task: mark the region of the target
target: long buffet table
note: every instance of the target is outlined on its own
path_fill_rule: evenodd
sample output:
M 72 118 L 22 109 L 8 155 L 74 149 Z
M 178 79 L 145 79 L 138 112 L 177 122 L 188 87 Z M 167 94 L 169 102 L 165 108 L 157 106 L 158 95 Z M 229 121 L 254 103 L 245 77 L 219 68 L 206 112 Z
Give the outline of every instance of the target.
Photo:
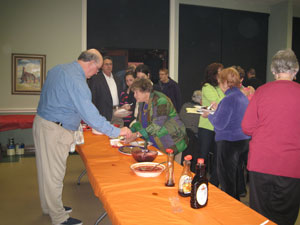
M 230 224 L 275 224 L 256 212 L 212 185 L 209 185 L 209 196 L 208 205 L 201 209 L 192 209 L 190 206 L 190 198 L 185 198 L 178 195 L 177 188 L 178 181 L 183 167 L 175 162 L 175 175 L 176 187 L 166 187 L 164 184 L 164 173 L 155 178 L 144 178 L 136 176 L 130 169 L 130 165 L 136 162 L 131 156 L 121 154 L 117 148 L 111 147 L 107 136 L 101 135 L 95 135 L 88 131 L 84 133 L 85 140 L 85 144 L 80 146 L 77 150 L 81 157 L 85 165 L 90 183 L 96 196 L 100 199 L 113 225 L 155 225 L 159 224 L 170 225 L 180 224 L 181 225 L 188 225 L 203 224 L 207 225 Z M 162 162 L 166 160 L 166 155 L 161 155 L 156 158 L 155 162 Z

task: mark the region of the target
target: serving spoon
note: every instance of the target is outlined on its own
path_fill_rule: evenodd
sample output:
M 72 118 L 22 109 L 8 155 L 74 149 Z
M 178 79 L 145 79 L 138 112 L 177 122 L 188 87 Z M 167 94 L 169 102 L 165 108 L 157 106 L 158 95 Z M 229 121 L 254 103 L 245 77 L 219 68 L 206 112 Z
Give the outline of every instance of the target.
M 150 169 L 145 169 L 147 168 L 141 167 L 140 169 L 144 171 L 150 171 L 148 172 L 152 171 L 157 167 L 162 164 L 166 163 L 166 161 L 159 163 L 155 165 L 155 166 Z

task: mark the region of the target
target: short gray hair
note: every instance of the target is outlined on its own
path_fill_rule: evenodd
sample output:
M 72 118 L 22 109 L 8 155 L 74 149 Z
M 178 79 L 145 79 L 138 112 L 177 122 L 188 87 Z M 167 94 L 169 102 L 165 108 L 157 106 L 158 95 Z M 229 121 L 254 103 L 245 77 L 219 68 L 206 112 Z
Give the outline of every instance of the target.
M 95 62 L 99 63 L 99 56 L 93 52 L 91 51 L 87 50 L 85 51 L 84 51 L 79 55 L 78 60 L 84 61 L 85 62 L 89 62 L 94 60 Z
M 202 94 L 201 90 L 196 90 L 193 92 L 192 99 L 193 101 L 199 103 L 200 103 L 202 98 Z
M 284 49 L 286 50 L 281 50 L 279 51 L 273 56 L 271 64 L 271 71 L 273 74 L 286 73 L 293 75 L 297 73 L 299 69 L 299 66 L 297 58 L 294 52 L 290 49 Z

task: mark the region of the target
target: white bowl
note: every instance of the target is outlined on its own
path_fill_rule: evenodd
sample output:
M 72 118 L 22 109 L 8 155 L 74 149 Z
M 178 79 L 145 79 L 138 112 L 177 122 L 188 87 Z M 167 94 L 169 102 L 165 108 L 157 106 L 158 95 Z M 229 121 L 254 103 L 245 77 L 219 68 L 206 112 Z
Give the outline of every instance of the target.
M 153 171 L 149 171 L 140 169 L 139 168 L 147 169 L 148 167 L 149 169 L 152 168 L 158 164 L 160 163 L 150 162 L 139 162 L 141 163 L 136 163 L 131 165 L 130 167 L 133 172 L 138 176 L 143 177 L 156 177 L 160 175 L 165 169 L 165 166 L 162 164 L 158 165 Z

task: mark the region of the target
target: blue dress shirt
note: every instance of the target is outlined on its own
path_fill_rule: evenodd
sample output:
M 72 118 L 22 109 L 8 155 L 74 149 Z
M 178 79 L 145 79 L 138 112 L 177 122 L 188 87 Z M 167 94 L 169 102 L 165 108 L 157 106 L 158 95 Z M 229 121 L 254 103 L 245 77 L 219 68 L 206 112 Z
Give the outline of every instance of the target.
M 81 120 L 85 121 L 91 127 L 109 136 L 118 137 L 121 130 L 112 125 L 102 116 L 94 105 L 91 100 L 92 98 L 90 90 L 86 82 L 86 78 L 83 70 L 80 64 L 76 60 L 73 63 L 58 65 L 48 71 L 46 80 L 43 86 L 37 111 L 37 114 L 48 121 L 61 122 L 64 128 L 74 131 L 78 129 Z

